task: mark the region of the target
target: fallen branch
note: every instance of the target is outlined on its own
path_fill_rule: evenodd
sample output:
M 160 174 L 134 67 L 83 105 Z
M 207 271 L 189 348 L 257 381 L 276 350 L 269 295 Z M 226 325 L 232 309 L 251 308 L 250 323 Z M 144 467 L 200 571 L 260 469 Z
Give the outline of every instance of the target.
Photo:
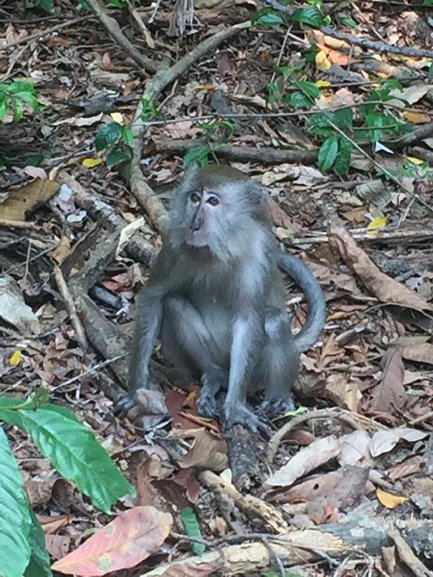
M 272 164 L 286 163 L 294 163 L 313 164 L 317 159 L 317 150 L 295 149 L 277 149 L 269 147 L 256 147 L 252 148 L 227 145 L 219 147 L 216 147 L 213 151 L 217 157 L 240 162 L 256 162 Z M 181 154 L 185 153 L 189 148 L 206 145 L 206 141 L 198 139 L 191 139 L 189 140 L 164 140 L 152 142 L 148 148 L 149 152 L 169 152 Z
M 89 5 L 101 23 L 106 29 L 109 34 L 117 44 L 127 52 L 139 66 L 150 72 L 155 72 L 157 69 L 157 64 L 152 60 L 141 54 L 123 33 L 117 21 L 107 14 L 98 0 L 86 0 Z
M 73 328 L 78 342 L 83 351 L 87 351 L 88 345 L 83 326 L 78 316 L 74 300 L 67 284 L 64 278 L 61 270 L 58 266 L 54 266 L 54 276 L 58 288 L 70 317 Z
M 221 44 L 242 30 L 247 29 L 252 25 L 249 21 L 219 32 L 203 41 L 171 67 L 160 69 L 146 85 L 142 98 L 139 103 L 132 125 L 133 139 L 133 156 L 130 167 L 130 174 L 129 178 L 130 186 L 132 192 L 146 212 L 157 230 L 163 234 L 168 230 L 168 217 L 165 207 L 147 183 L 142 173 L 140 165 L 143 147 L 143 138 L 147 124 L 142 117 L 143 108 L 142 100 L 156 102 L 163 90 L 183 74 L 198 60 L 210 51 L 214 50 Z
M 248 516 L 252 519 L 261 519 L 267 530 L 277 533 L 284 533 L 288 531 L 288 525 L 278 510 L 272 505 L 252 495 L 243 495 L 236 489 L 232 483 L 226 481 L 221 477 L 211 471 L 207 470 L 199 474 L 200 479 L 212 490 L 221 492 L 233 500 L 236 505 Z
M 331 418 L 341 420 L 356 430 L 364 430 L 364 428 L 359 422 L 355 414 L 352 416 L 339 409 L 318 409 L 320 410 L 309 411 L 303 414 L 296 416 L 284 425 L 273 435 L 268 444 L 268 448 L 266 457 L 269 464 L 272 462 L 275 456 L 282 439 L 293 429 L 302 424 L 308 421 L 316 419 L 327 419 Z

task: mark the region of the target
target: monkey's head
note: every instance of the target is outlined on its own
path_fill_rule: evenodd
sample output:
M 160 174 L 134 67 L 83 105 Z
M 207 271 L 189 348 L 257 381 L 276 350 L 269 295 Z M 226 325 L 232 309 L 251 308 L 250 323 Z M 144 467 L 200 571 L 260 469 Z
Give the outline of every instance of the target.
M 216 165 L 200 168 L 192 168 L 187 172 L 178 192 L 171 213 L 171 225 L 170 238 L 172 243 L 177 246 L 184 244 L 197 249 L 206 248 L 217 257 L 223 260 L 231 259 L 242 253 L 243 246 L 250 242 L 252 231 L 257 230 L 257 223 L 266 223 L 266 189 L 259 183 L 251 179 L 241 172 L 231 167 Z

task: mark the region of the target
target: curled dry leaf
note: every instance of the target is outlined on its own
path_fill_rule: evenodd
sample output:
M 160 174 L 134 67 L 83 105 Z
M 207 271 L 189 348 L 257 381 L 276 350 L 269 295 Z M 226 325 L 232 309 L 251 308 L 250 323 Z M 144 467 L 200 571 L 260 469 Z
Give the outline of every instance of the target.
M 38 178 L 33 181 L 19 188 L 12 191 L 4 201 L 0 205 L 0 220 L 19 221 L 23 221 L 37 208 L 43 204 L 53 196 L 59 188 L 59 184 L 51 180 Z
M 334 458 L 340 453 L 340 443 L 335 437 L 331 436 L 316 440 L 308 446 L 300 450 L 295 456 L 290 459 L 288 463 L 266 479 L 265 486 L 289 486 L 299 478 Z
M 407 497 L 400 496 L 389 493 L 379 488 L 377 488 L 376 495 L 380 503 L 384 506 L 389 509 L 393 509 L 399 505 L 408 501 Z
M 407 360 L 433 365 L 433 344 L 429 343 L 407 343 L 401 345 L 397 344 L 399 350 L 403 358 Z
M 218 473 L 226 469 L 228 465 L 227 454 L 227 447 L 225 441 L 211 432 L 206 430 L 200 430 L 197 435 L 192 446 L 188 452 L 178 463 L 180 467 L 185 469 L 190 467 L 194 467 L 211 470 Z
M 30 330 L 35 333 L 39 332 L 39 323 L 31 308 L 25 303 L 21 292 L 16 282 L 12 277 L 5 275 L 0 278 L 0 318 L 12 325 L 22 333 L 24 333 Z
M 369 464 L 370 460 L 370 455 L 369 450 L 371 439 L 367 432 L 362 430 L 356 430 L 349 434 L 340 437 L 341 449 L 341 453 L 337 458 L 341 466 L 345 465 Z
M 95 576 L 101 576 L 111 572 L 132 567 L 145 559 L 158 550 L 167 537 L 172 525 L 172 516 L 168 513 L 163 513 L 152 507 L 143 506 L 133 508 L 122 513 L 111 522 L 93 535 L 77 549 L 65 557 L 53 564 L 52 569 L 64 573 L 86 577 Z
M 379 269 L 361 248 L 357 245 L 355 241 L 349 233 L 339 221 L 332 221 L 329 231 L 331 247 L 336 250 L 369 290 L 382 302 L 395 304 L 421 311 L 433 311 L 433 306 L 407 287 L 384 274 Z
M 400 427 L 394 429 L 379 431 L 374 434 L 370 446 L 370 452 L 373 457 L 376 457 L 392 450 L 400 440 L 405 440 L 409 442 L 415 442 L 424 438 L 427 436 L 427 432 L 425 432 L 405 427 Z
M 407 403 L 407 395 L 404 386 L 404 366 L 402 360 L 400 351 L 395 347 L 391 347 L 386 352 L 381 362 L 383 372 L 381 381 L 373 390 L 370 408 L 375 411 L 387 412 L 391 413 L 402 408 Z

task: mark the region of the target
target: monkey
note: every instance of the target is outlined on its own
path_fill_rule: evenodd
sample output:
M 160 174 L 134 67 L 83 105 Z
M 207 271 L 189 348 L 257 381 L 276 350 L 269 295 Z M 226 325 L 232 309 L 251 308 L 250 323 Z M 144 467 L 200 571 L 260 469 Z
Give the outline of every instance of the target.
M 247 386 L 265 389 L 265 400 L 261 410 L 270 416 L 294 407 L 290 388 L 298 376 L 300 354 L 315 343 L 323 328 L 325 319 L 325 300 L 319 283 L 300 258 L 281 251 L 274 236 L 266 207 L 267 189 L 240 171 L 228 166 L 213 165 L 205 167 L 189 169 L 172 203 L 168 236 L 152 267 L 148 281 L 138 298 L 129 374 L 129 392 L 119 403 L 120 410 L 133 406 L 135 392 L 139 387 L 149 388 L 149 363 L 156 340 L 160 336 L 163 357 L 187 375 L 201 380 L 201 394 L 197 404 L 199 414 L 209 417 L 218 416 L 217 393 L 226 388 L 223 415 L 227 429 L 237 423 L 255 432 L 261 427 L 261 418 L 247 406 Z M 309 317 L 298 335 L 292 335 L 289 317 L 285 309 L 285 288 L 280 270 L 290 276 L 305 293 L 309 308 Z

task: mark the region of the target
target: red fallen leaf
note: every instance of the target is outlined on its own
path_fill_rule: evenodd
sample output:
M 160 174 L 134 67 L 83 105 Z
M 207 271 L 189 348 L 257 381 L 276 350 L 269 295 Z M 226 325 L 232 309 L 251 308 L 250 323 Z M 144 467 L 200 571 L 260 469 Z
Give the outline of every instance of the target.
M 133 508 L 122 513 L 111 522 L 92 536 L 82 545 L 77 549 L 52 565 L 52 569 L 67 574 L 73 574 L 84 577 L 102 576 L 110 572 L 133 567 L 148 557 L 160 547 L 168 535 L 172 524 L 172 516 L 168 513 L 163 513 L 150 506 L 143 506 Z

